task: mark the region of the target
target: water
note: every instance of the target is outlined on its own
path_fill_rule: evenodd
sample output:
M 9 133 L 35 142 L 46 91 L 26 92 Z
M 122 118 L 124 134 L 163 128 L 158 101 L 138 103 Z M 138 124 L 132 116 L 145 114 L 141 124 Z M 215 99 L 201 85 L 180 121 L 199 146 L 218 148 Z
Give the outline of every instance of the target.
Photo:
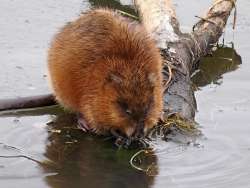
M 142 161 L 142 165 L 134 164 L 140 167 L 143 171 L 135 170 L 129 162 L 136 151 L 116 148 L 109 139 L 88 135 L 73 129 L 75 120 L 73 116 L 63 112 L 59 107 L 54 107 L 1 114 L 0 121 L 0 156 L 6 156 L 10 158 L 0 157 L 0 186 L 6 188 L 24 187 L 31 188 L 106 187 L 146 187 L 159 188 L 168 187 L 173 188 L 206 187 L 225 188 L 229 187 L 246 188 L 250 187 L 250 86 L 250 45 L 249 37 L 250 27 L 249 14 L 250 1 L 242 0 L 238 2 L 237 28 L 233 33 L 232 28 L 232 16 L 229 20 L 225 35 L 225 46 L 216 51 L 213 57 L 203 59 L 200 69 L 193 77 L 194 83 L 198 89 L 195 93 L 198 107 L 196 119 L 204 136 L 197 139 L 177 140 L 167 142 L 157 139 L 150 142 L 154 149 L 152 153 L 138 156 Z M 83 10 L 89 6 L 89 2 L 80 0 L 68 1 L 30 1 L 5 0 L 0 7 L 0 49 L 2 69 L 0 71 L 0 98 L 19 96 L 27 96 L 33 94 L 40 94 L 49 92 L 46 80 L 46 54 L 49 42 L 53 35 L 64 23 L 73 19 Z M 207 8 L 210 1 L 193 0 L 189 1 L 174 1 L 183 31 L 189 31 L 192 25 L 197 19 L 193 15 L 201 15 Z M 101 3 L 119 8 L 123 7 L 116 1 L 102 1 Z M 133 13 L 129 6 L 125 6 L 125 10 Z M 91 1 L 90 4 L 98 4 L 100 1 Z M 122 1 L 126 4 L 130 1 Z

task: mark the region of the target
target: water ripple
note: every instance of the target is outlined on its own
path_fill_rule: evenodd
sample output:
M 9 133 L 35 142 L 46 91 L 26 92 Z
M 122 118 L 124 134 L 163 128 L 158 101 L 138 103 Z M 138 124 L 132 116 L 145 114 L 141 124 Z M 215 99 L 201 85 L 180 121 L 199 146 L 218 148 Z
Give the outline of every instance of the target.
M 221 134 L 220 136 L 214 136 L 209 139 L 199 141 L 202 147 L 197 147 L 184 145 L 180 145 L 172 143 L 160 143 L 156 144 L 155 154 L 158 158 L 158 162 L 159 172 L 156 178 L 155 187 L 161 187 L 164 185 L 170 187 L 198 187 L 196 188 L 205 187 L 227 187 L 233 185 L 238 186 L 239 178 L 241 183 L 245 182 L 249 182 L 249 178 L 250 174 L 249 170 L 250 164 L 249 165 L 250 151 L 247 155 L 243 155 L 241 149 L 237 145 L 234 140 Z

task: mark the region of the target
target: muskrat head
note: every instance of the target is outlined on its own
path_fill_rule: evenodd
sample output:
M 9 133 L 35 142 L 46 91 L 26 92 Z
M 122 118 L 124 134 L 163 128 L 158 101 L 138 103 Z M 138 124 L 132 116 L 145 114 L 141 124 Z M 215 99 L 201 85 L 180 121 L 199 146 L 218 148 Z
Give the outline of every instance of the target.
M 119 133 L 128 137 L 137 138 L 141 138 L 157 123 L 162 111 L 162 95 L 161 80 L 161 76 L 159 72 L 148 72 L 144 70 L 132 70 L 126 71 L 126 69 L 123 69 L 122 73 L 116 72 L 111 72 L 108 76 L 106 87 L 106 92 L 110 94 L 104 96 L 110 96 L 104 100 L 110 104 L 106 109 L 106 120 L 110 120 L 104 123 L 109 123 L 109 128 L 118 131 Z

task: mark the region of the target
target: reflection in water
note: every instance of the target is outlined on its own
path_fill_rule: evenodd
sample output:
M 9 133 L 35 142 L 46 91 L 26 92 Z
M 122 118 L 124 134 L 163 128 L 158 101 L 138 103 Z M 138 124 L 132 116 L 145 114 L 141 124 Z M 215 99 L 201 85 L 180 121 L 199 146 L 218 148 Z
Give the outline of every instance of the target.
M 228 72 L 229 72 L 233 71 L 237 69 L 241 63 L 241 58 L 233 48 L 225 47 L 219 47 L 212 55 L 201 59 L 200 65 L 198 70 L 197 70 L 192 78 L 193 81 L 196 86 L 201 87 L 205 86 L 211 83 L 220 85 L 222 81 L 222 75 Z
M 80 130 L 74 129 L 76 121 L 74 116 L 69 114 L 62 114 L 57 116 L 55 120 L 49 124 L 50 131 L 45 155 L 57 164 L 55 169 L 47 166 L 44 167 L 45 172 L 57 172 L 57 175 L 49 176 L 45 178 L 50 187 L 58 187 L 62 188 L 75 187 L 105 187 L 109 188 L 124 187 L 129 187 L 132 183 L 134 187 L 150 187 L 153 183 L 153 177 L 149 177 L 143 172 L 137 171 L 130 166 L 129 161 L 132 156 L 135 152 L 134 150 L 119 149 L 115 147 L 112 140 L 102 137 L 85 134 Z M 144 159 L 143 164 L 156 164 L 156 159 L 154 155 L 150 155 L 148 158 Z

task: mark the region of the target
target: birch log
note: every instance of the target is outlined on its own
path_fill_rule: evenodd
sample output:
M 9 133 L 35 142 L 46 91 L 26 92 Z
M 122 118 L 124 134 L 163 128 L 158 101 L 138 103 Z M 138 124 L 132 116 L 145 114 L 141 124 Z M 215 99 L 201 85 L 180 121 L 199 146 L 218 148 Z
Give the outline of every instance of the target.
M 175 11 L 170 0 L 135 0 L 134 2 L 139 12 L 142 22 L 146 29 L 156 42 L 159 48 L 161 49 L 164 60 L 164 66 L 163 73 L 166 84 L 164 96 L 164 120 L 171 114 L 177 114 L 186 120 L 193 121 L 194 119 L 196 108 L 196 103 L 193 92 L 191 79 L 190 77 L 200 58 L 208 54 L 213 46 L 219 39 L 222 34 L 231 11 L 235 6 L 236 1 L 232 0 L 215 0 L 205 16 L 199 22 L 194 25 L 194 30 L 190 33 L 182 33 L 179 27 L 179 23 L 177 19 Z

